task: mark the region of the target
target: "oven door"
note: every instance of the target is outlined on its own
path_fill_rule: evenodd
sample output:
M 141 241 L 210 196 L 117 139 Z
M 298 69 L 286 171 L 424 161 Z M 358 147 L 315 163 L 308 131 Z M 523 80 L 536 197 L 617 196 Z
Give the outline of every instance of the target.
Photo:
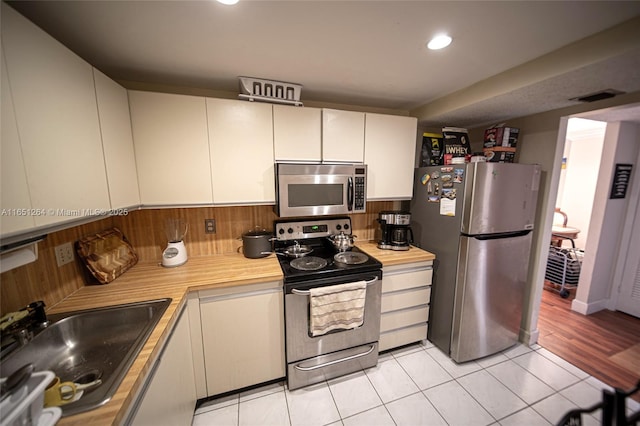
M 323 280 L 307 283 L 299 283 L 292 289 L 286 289 L 285 300 L 286 346 L 287 362 L 291 363 L 346 349 L 377 342 L 380 334 L 380 320 L 382 271 L 373 271 L 373 272 L 332 279 L 330 282 Z M 363 324 L 358 328 L 347 330 L 336 330 L 320 336 L 312 336 L 310 330 L 310 305 L 308 289 L 316 286 L 335 285 L 364 279 L 368 284 L 366 293 Z

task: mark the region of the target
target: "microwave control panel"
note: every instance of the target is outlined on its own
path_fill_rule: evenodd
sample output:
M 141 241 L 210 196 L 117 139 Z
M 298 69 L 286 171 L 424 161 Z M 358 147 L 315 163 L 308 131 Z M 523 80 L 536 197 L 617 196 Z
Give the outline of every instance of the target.
M 365 209 L 365 176 L 356 176 L 354 179 L 354 211 L 361 211 Z

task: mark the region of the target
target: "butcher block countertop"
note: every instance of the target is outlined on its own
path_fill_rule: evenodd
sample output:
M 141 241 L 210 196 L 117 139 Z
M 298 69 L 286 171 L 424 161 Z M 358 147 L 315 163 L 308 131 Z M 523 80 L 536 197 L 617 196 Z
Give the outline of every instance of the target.
M 384 265 L 382 267 L 398 265 L 409 263 L 427 261 L 432 261 L 435 259 L 435 255 L 431 253 L 415 247 L 411 246 L 409 250 L 403 251 L 384 250 L 378 249 L 375 242 L 357 242 L 356 246 L 377 259 Z
M 112 399 L 102 407 L 83 413 L 59 419 L 58 425 L 97 425 L 120 424 L 125 420 L 129 408 L 136 399 L 153 365 L 172 330 L 187 299 L 187 294 L 193 291 L 229 287 L 239 287 L 250 284 L 272 281 L 282 281 L 283 275 L 276 254 L 260 259 L 247 259 L 241 254 L 227 254 L 211 256 L 190 258 L 186 264 L 175 268 L 165 268 L 156 263 L 139 263 L 116 280 L 106 285 L 95 285 L 83 287 L 46 311 L 50 314 L 88 309 L 171 297 L 172 301 L 135 360 Z M 380 261 L 385 266 L 389 266 L 436 259 L 433 254 L 414 247 L 407 251 L 378 250 L 374 242 L 358 242 L 357 246 Z

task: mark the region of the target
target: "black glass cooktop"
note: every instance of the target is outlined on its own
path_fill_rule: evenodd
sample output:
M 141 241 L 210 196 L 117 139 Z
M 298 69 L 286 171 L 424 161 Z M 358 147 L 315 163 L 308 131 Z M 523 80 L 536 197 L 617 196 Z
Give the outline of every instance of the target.
M 291 264 L 294 258 L 290 258 L 283 254 L 284 249 L 294 244 L 290 242 L 279 242 L 276 246 L 276 252 L 282 269 L 284 274 L 285 283 L 289 283 L 346 276 L 380 270 L 383 266 L 378 260 L 361 251 L 357 246 L 348 251 L 355 253 L 361 253 L 367 256 L 367 260 L 361 263 L 353 264 L 349 264 L 335 260 L 334 256 L 339 253 L 326 238 L 297 241 L 302 245 L 312 246 L 313 251 L 306 256 L 322 259 L 326 261 L 326 265 L 317 270 L 299 269 L 293 266 L 297 263 L 308 263 L 298 261 Z M 310 260 L 309 264 L 315 263 Z M 321 264 L 324 262 L 317 262 Z

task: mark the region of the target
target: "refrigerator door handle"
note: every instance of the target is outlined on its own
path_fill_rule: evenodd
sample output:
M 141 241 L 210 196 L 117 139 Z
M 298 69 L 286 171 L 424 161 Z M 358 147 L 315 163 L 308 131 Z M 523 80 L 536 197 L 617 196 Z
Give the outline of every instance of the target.
M 520 237 L 528 235 L 532 230 L 522 230 L 524 231 L 510 232 L 506 233 L 486 234 L 482 234 L 474 235 L 461 233 L 462 236 L 471 238 L 475 238 L 479 240 L 489 240 L 496 239 L 509 238 Z

